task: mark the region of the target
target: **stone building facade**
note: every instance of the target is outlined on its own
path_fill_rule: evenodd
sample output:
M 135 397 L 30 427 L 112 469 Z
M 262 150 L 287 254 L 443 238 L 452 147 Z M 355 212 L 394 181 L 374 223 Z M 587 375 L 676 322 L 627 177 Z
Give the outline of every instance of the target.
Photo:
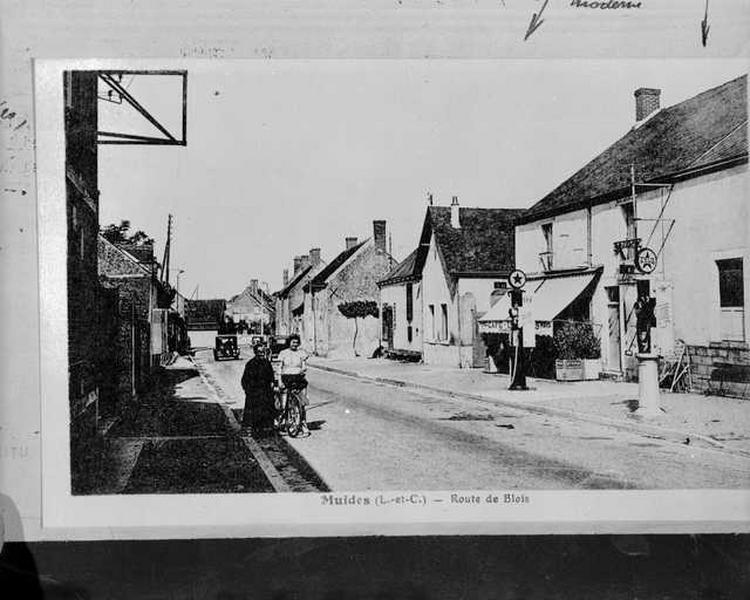
M 98 268 L 101 285 L 112 294 L 109 309 L 106 313 L 109 317 L 106 335 L 110 341 L 106 350 L 107 366 L 107 379 L 115 394 L 115 404 L 121 406 L 135 397 L 141 389 L 155 361 L 152 355 L 151 330 L 152 322 L 152 311 L 160 306 L 159 284 L 155 279 L 152 244 L 145 244 L 137 253 L 144 261 L 139 260 L 135 255 L 124 248 L 116 245 L 99 236 L 98 243 L 99 264 Z
M 244 331 L 246 326 L 251 334 L 269 334 L 273 331 L 275 316 L 274 298 L 263 288 L 257 279 L 252 279 L 246 288 L 240 293 L 234 296 L 227 301 L 225 313 Z
M 386 221 L 376 220 L 373 224 L 373 236 L 360 243 L 356 237 L 345 237 L 345 249 L 340 253 L 304 286 L 304 299 L 303 312 L 304 330 L 303 345 L 310 351 L 320 356 L 343 357 L 355 355 L 368 356 L 381 345 L 381 326 L 379 316 L 369 316 L 356 319 L 344 316 L 341 311 L 342 305 L 356 301 L 372 303 L 376 308 L 379 303 L 379 291 L 377 283 L 393 268 L 395 262 L 386 249 Z

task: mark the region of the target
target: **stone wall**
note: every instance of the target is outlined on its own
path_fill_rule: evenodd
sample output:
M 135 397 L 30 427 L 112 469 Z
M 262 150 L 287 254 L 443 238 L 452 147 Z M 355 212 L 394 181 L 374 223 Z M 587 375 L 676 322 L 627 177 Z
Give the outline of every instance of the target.
M 361 300 L 379 303 L 380 292 L 377 283 L 393 268 L 393 261 L 385 252 L 378 248 L 370 241 L 349 260 L 346 265 L 328 280 L 326 289 L 316 293 L 316 329 L 314 350 L 318 355 L 341 357 L 354 355 L 355 351 L 353 347 L 355 320 L 344 317 L 338 309 L 339 305 L 345 302 Z M 358 319 L 356 351 L 360 356 L 370 356 L 380 343 L 381 326 L 379 318 Z
M 692 385 L 695 391 L 750 399 L 750 347 L 745 343 L 722 342 L 712 343 L 707 346 L 691 345 L 687 346 L 690 358 Z

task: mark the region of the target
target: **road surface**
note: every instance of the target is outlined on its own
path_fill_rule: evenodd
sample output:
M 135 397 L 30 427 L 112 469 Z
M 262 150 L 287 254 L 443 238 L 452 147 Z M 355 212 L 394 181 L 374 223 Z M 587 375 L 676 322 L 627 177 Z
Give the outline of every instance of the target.
M 362 380 L 312 368 L 308 371 L 310 404 L 308 414 L 312 436 L 288 441 L 334 491 L 484 489 L 639 489 L 746 488 L 750 482 L 750 459 L 707 449 L 574 420 L 545 416 L 473 400 L 446 397 Z M 241 409 L 243 396 L 239 383 L 244 360 L 215 363 L 208 353 L 199 353 L 196 359 L 226 400 Z

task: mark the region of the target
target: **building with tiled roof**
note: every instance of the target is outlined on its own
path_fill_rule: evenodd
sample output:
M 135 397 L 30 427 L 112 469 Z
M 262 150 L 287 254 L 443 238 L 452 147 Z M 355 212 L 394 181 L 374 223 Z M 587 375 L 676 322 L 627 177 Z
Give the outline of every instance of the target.
M 417 248 L 377 283 L 380 290 L 380 309 L 382 324 L 382 344 L 387 356 L 402 359 L 420 360 L 422 356 L 421 293 L 421 272 L 417 268 Z
M 514 226 L 523 210 L 510 208 L 481 208 L 459 207 L 458 197 L 453 197 L 451 206 L 429 206 L 426 211 L 419 244 L 414 261 L 414 272 L 421 274 L 419 305 L 419 323 L 413 326 L 420 329 L 424 363 L 458 367 L 471 367 L 484 365 L 486 352 L 483 341 L 476 331 L 476 318 L 488 310 L 495 290 L 504 289 L 507 277 L 513 267 L 515 251 Z
M 386 221 L 376 220 L 373 224 L 373 236 L 363 241 L 355 237 L 345 237 L 345 248 L 304 285 L 303 329 L 302 342 L 307 349 L 321 356 L 349 356 L 354 355 L 369 356 L 381 345 L 380 319 L 378 310 L 379 292 L 377 284 L 392 268 L 395 263 L 386 248 Z M 374 307 L 373 314 L 356 318 L 345 316 L 346 307 L 354 302 Z
M 294 256 L 292 276 L 290 280 L 288 269 L 283 270 L 283 287 L 274 294 L 276 310 L 276 334 L 281 335 L 287 335 L 295 333 L 303 337 L 304 317 L 304 289 L 308 282 L 326 266 L 326 262 L 322 260 L 320 248 L 311 248 L 309 254 Z
M 656 299 L 656 327 L 652 332 L 652 350 L 670 360 L 684 353 L 692 359 L 692 386 L 705 390 L 724 386 L 723 392 L 747 389 L 741 365 L 749 363 L 750 319 L 748 315 L 750 296 L 750 181 L 748 177 L 747 106 L 747 75 L 743 75 L 670 107 L 659 108 L 660 90 L 643 88 L 635 91 L 636 119 L 624 135 L 537 202 L 521 218 L 516 230 L 516 264 L 542 283 L 532 302 L 535 321 L 546 326 L 567 318 L 591 322 L 601 341 L 602 367 L 611 375 L 634 379 L 637 375 L 634 304 L 640 291 Z M 657 264 L 651 273 L 643 259 L 649 255 L 643 248 L 652 249 Z
M 747 76 L 742 76 L 671 107 L 655 110 L 609 147 L 531 207 L 522 218 L 526 222 L 629 196 L 631 185 L 631 165 L 635 169 L 637 184 L 662 183 L 690 178 L 692 173 L 731 166 L 747 157 Z M 659 90 L 644 89 L 644 95 L 659 98 Z
M 273 330 L 275 311 L 274 300 L 263 288 L 256 279 L 251 279 L 249 284 L 239 293 L 230 298 L 226 303 L 225 314 L 231 318 L 240 331 L 248 331 L 255 334 L 270 334 Z

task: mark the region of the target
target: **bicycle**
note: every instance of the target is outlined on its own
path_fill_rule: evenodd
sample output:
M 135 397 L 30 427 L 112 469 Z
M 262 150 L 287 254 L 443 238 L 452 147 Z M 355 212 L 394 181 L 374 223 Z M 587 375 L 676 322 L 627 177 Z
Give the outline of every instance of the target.
M 278 394 L 277 400 L 281 413 L 278 419 L 277 429 L 281 432 L 285 432 L 291 437 L 297 437 L 303 429 L 302 410 L 302 402 L 299 395 L 303 393 L 303 389 L 289 388 L 279 388 L 276 393 Z

